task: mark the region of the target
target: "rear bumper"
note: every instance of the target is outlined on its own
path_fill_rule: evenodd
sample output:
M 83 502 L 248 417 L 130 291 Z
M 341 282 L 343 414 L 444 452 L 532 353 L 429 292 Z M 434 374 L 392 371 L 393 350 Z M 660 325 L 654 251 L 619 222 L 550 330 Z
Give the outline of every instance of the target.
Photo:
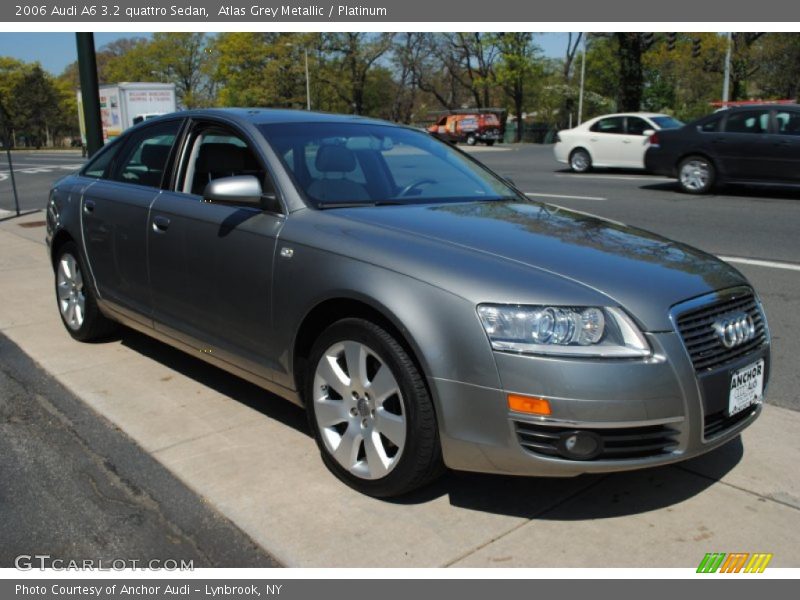
M 701 375 L 696 374 L 677 332 L 647 335 L 655 352 L 653 358 L 645 361 L 593 361 L 525 356 L 494 353 L 503 389 L 486 388 L 442 379 L 431 379 L 431 386 L 436 396 L 444 458 L 449 467 L 458 470 L 538 476 L 563 476 L 631 470 L 673 463 L 701 455 L 730 441 L 757 418 L 761 411 L 760 403 L 728 419 L 724 414 L 731 371 L 763 358 L 766 366 L 765 385 L 769 374 L 769 343 L 733 363 Z M 606 448 L 623 443 L 622 457 L 616 458 L 613 450 L 591 460 L 572 460 L 537 449 L 541 436 L 557 438 L 562 432 L 584 431 L 603 439 Z M 550 403 L 553 413 L 546 418 L 509 411 L 506 396 L 510 392 L 546 397 Z M 642 442 L 618 442 L 605 440 L 628 440 L 632 438 L 658 438 Z M 639 444 L 637 452 L 629 453 L 627 443 Z M 656 441 L 657 451 L 647 450 L 648 444 Z

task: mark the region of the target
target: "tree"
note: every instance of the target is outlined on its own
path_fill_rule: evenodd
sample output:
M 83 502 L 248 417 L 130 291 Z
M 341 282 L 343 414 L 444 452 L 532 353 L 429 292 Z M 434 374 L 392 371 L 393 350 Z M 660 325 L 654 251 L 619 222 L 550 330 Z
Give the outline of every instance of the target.
M 619 71 L 620 77 L 617 97 L 618 111 L 638 111 L 641 107 L 644 85 L 644 80 L 642 64 L 642 56 L 646 48 L 642 33 L 628 32 L 618 32 L 613 34 L 617 42 L 617 56 L 619 64 Z
M 38 63 L 34 63 L 30 68 L 26 69 L 21 79 L 12 91 L 12 95 L 8 102 L 14 129 L 18 135 L 23 134 L 26 139 L 26 145 L 33 145 L 38 148 L 51 142 L 51 126 L 57 118 L 59 103 L 59 94 L 50 77 L 46 74 Z
M 375 66 L 376 62 L 390 51 L 395 34 L 387 33 L 375 34 L 359 32 L 347 32 L 343 33 L 326 33 L 321 38 L 320 55 L 326 55 L 327 59 L 320 69 L 320 77 L 347 107 L 346 113 L 363 114 L 365 106 L 365 91 L 370 70 Z
M 731 64 L 731 100 L 738 100 L 747 98 L 747 81 L 758 72 L 761 66 L 754 58 L 752 50 L 755 43 L 764 36 L 764 32 L 739 32 L 732 34 L 733 48 Z
M 210 81 L 217 87 L 217 102 L 224 106 L 305 107 L 306 101 L 304 53 L 308 49 L 312 50 L 309 54 L 312 75 L 315 70 L 313 47 L 317 39 L 315 34 L 271 33 L 237 33 L 220 33 L 208 49 L 211 56 L 208 63 L 211 73 Z
M 775 99 L 793 99 L 797 100 L 800 95 L 800 36 L 796 33 L 784 33 L 774 32 L 763 36 L 756 51 L 756 58 L 760 67 L 754 75 L 754 82 L 765 97 Z
M 392 62 L 395 72 L 395 92 L 390 115 L 391 120 L 406 123 L 411 122 L 418 97 L 419 85 L 419 67 L 428 44 L 428 38 L 430 34 L 418 32 L 398 34 L 392 52 Z
M 519 143 L 522 139 L 522 117 L 527 90 L 526 85 L 535 73 L 536 69 L 536 56 L 538 49 L 533 43 L 533 34 L 521 32 L 498 34 L 495 43 L 499 51 L 499 59 L 495 73 L 496 80 L 513 104 L 514 114 L 517 120 L 517 125 L 515 135 L 515 141 Z

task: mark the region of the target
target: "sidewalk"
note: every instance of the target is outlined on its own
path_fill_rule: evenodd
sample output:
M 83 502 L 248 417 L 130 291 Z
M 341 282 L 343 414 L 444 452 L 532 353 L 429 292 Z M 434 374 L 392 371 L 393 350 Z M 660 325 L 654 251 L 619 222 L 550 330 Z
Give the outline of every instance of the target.
M 120 339 L 100 344 L 81 344 L 72 340 L 61 325 L 53 296 L 53 277 L 43 240 L 43 212 L 0 222 L 0 329 L 40 365 L 96 411 L 114 423 L 192 489 L 286 566 L 340 567 L 455 566 L 608 567 L 696 567 L 706 552 L 772 552 L 771 567 L 800 567 L 796 532 L 800 530 L 800 444 L 800 413 L 766 405 L 762 417 L 738 440 L 705 457 L 677 466 L 624 474 L 572 479 L 532 479 L 452 473 L 433 486 L 394 503 L 363 497 L 338 482 L 323 466 L 300 409 L 230 375 L 139 334 L 125 331 Z

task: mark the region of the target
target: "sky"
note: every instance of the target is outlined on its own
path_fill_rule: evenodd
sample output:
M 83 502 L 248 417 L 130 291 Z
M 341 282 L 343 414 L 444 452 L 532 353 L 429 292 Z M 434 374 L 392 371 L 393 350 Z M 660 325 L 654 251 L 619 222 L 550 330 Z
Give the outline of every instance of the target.
M 55 75 L 60 74 L 66 66 L 77 59 L 75 41 L 75 35 L 71 33 L 11 33 L 5 32 L 0 35 L 0 56 L 8 56 L 28 62 L 38 61 L 44 69 Z M 547 57 L 559 57 L 564 56 L 567 36 L 563 33 L 537 33 L 534 37 L 535 41 L 543 50 Z M 96 49 L 100 49 L 104 45 L 122 37 L 151 37 L 151 33 L 129 32 L 125 33 L 113 32 L 94 33 Z

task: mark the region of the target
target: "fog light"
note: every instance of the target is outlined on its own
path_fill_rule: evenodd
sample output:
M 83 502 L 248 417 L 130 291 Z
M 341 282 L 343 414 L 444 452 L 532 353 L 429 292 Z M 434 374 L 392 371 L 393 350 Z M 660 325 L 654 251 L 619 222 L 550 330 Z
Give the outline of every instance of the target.
M 598 435 L 592 432 L 575 430 L 562 433 L 559 438 L 557 445 L 557 450 L 562 457 L 574 460 L 590 460 L 596 458 L 602 452 L 603 446 L 602 438 Z
M 532 397 L 515 394 L 508 394 L 507 398 L 508 406 L 512 411 L 538 415 L 551 415 L 551 410 L 549 403 L 546 399 L 538 397 Z

